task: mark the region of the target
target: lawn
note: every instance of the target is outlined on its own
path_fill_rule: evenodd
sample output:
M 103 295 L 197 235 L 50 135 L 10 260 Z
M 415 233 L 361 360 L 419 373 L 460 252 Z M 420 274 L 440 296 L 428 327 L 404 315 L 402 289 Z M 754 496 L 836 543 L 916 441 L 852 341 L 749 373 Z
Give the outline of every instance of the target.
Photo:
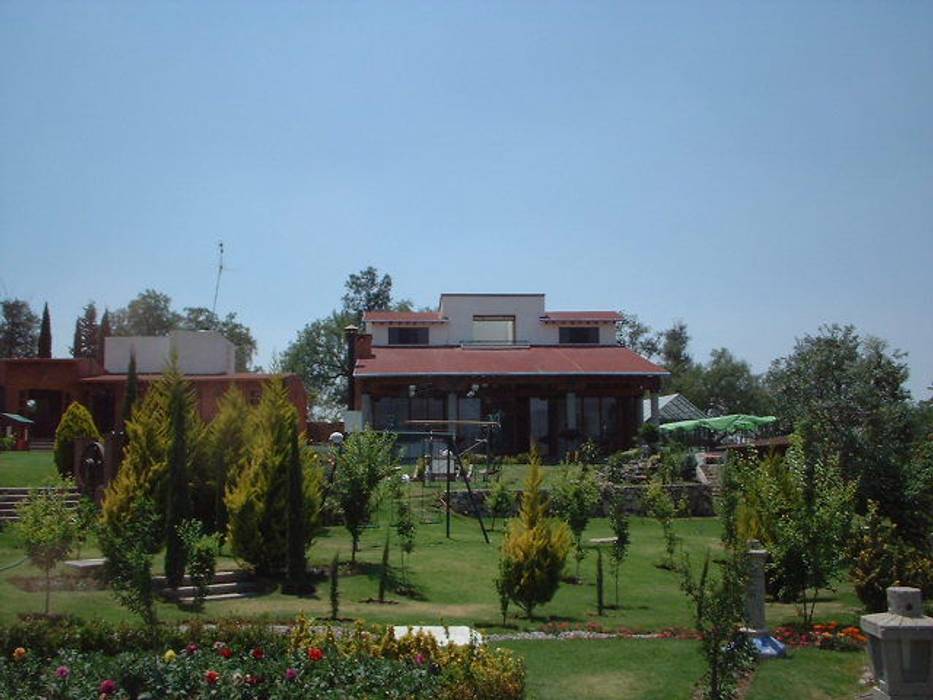
M 51 451 L 0 451 L 0 487 L 34 486 L 42 484 L 46 479 L 56 476 L 56 472 Z

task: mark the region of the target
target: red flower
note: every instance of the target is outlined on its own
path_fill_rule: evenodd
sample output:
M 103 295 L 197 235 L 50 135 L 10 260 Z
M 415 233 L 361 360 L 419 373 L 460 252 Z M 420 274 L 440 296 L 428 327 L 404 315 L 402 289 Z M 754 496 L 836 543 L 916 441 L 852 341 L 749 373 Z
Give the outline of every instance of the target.
M 324 657 L 324 652 L 320 648 L 316 647 L 310 647 L 307 652 L 309 660 L 317 662 L 317 661 L 321 661 Z
M 219 654 L 225 659 L 229 659 L 233 656 L 233 652 L 231 648 L 227 646 L 225 646 L 220 649 Z
M 251 654 L 254 659 L 261 660 L 263 659 L 265 655 L 263 650 L 261 647 L 257 647 L 252 650 Z
M 219 673 L 213 670 L 208 670 L 205 674 L 205 681 L 210 685 L 216 685 L 219 680 Z
M 199 647 L 196 643 L 192 642 L 186 646 L 186 653 L 190 655 L 194 654 L 198 651 Z
M 261 684 L 263 680 L 261 676 L 256 676 L 249 674 L 245 676 L 244 680 L 247 685 L 255 686 L 256 685 Z
M 99 687 L 99 690 L 101 694 L 106 696 L 115 693 L 117 689 L 117 685 L 115 681 L 110 679 L 105 679 L 107 680 L 102 681 Z

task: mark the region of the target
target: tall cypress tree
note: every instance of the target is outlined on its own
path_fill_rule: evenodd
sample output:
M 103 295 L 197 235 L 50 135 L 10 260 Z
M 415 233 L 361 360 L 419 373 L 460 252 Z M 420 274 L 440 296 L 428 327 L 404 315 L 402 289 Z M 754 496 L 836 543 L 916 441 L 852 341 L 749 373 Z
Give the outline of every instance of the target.
M 306 525 L 307 521 L 303 477 L 297 428 L 293 421 L 290 431 L 290 452 L 288 466 L 288 485 L 286 523 L 287 555 L 286 568 L 287 588 L 294 592 L 300 592 L 304 582 L 307 562 L 306 555 Z
M 138 397 L 138 378 L 136 364 L 135 353 L 131 351 L 127 372 L 127 376 L 122 413 L 122 417 L 124 424 L 131 418 L 134 405 Z
M 187 386 L 173 359 L 172 365 L 168 371 L 169 387 L 168 403 L 170 422 L 166 519 L 166 539 L 165 572 L 167 583 L 175 589 L 182 583 L 186 561 L 186 549 L 177 528 L 190 516 L 191 508 L 188 479 L 188 447 L 187 440 L 189 399 Z
M 105 339 L 113 334 L 110 322 L 109 310 L 105 308 L 98 330 L 97 347 L 97 359 L 99 364 L 103 367 L 105 359 Z
M 50 319 L 48 304 L 45 303 L 43 310 L 39 336 L 38 339 L 38 357 L 43 358 L 51 358 L 52 354 L 52 341 Z
M 82 357 L 82 329 L 81 318 L 79 317 L 76 321 L 71 351 L 72 357 L 77 358 Z

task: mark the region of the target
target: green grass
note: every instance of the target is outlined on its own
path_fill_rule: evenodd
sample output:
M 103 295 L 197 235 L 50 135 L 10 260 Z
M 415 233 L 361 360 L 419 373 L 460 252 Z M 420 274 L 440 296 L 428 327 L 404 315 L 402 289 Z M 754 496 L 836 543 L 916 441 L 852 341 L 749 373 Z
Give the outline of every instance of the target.
M 42 484 L 46 479 L 55 477 L 57 473 L 55 468 L 51 451 L 0 451 L 0 487 L 36 486 Z
M 525 659 L 527 670 L 527 687 L 529 700 L 564 700 L 568 698 L 586 698 L 592 700 L 627 698 L 646 700 L 689 699 L 696 679 L 702 675 L 703 665 L 698 643 L 689 641 L 613 639 L 609 640 L 528 641 L 505 642 L 498 645 L 512 650 Z
M 860 689 L 858 681 L 868 661 L 866 653 L 825 651 L 812 649 L 796 649 L 789 658 L 764 662 L 758 668 L 746 700 L 782 700 L 787 697 L 799 700 L 850 700 L 857 697 Z

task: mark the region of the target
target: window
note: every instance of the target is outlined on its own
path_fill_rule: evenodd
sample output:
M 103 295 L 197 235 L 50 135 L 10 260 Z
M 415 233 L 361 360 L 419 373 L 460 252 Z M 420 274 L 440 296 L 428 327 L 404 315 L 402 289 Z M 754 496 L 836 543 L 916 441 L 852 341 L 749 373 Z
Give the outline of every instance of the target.
M 559 344 L 599 344 L 599 328 L 595 327 L 561 327 L 559 330 Z
M 515 339 L 515 316 L 473 316 L 473 341 L 483 343 L 512 343 Z
M 429 328 L 410 328 L 390 327 L 388 330 L 388 341 L 390 345 L 425 345 L 429 344 Z

